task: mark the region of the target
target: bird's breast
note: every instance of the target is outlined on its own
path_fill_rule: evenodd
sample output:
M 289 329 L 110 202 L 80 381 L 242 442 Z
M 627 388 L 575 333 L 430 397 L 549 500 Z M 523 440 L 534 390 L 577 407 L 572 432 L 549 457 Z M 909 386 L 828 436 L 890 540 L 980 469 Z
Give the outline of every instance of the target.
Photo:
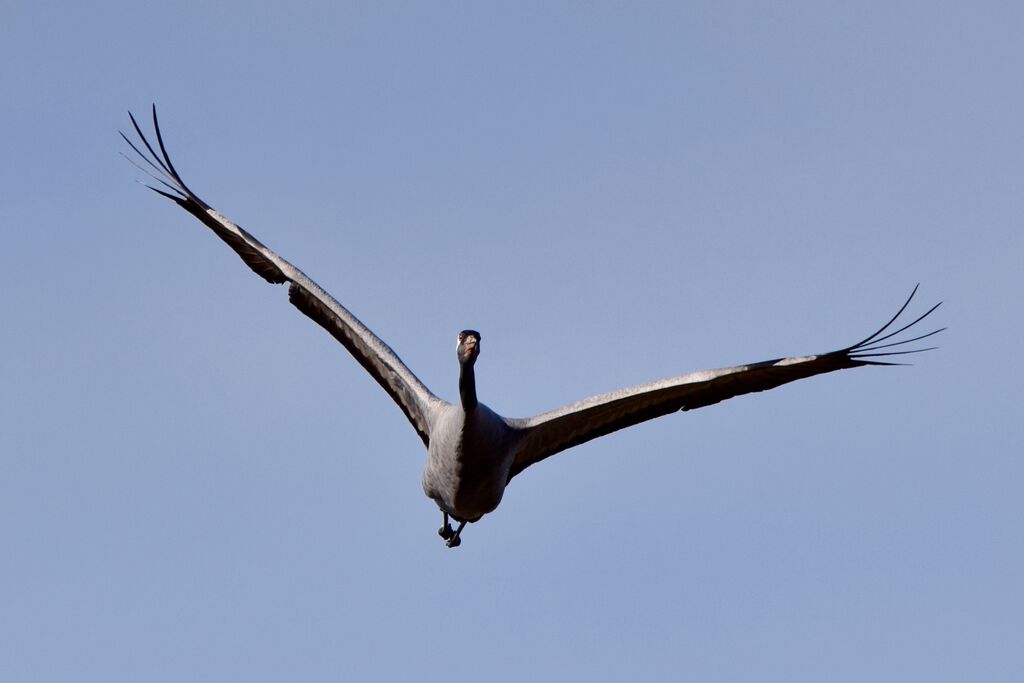
M 423 477 L 423 488 L 428 497 L 434 499 L 443 510 L 460 519 L 474 520 L 496 508 L 502 497 L 511 463 L 508 427 L 501 418 L 483 404 L 478 404 L 476 408 L 467 412 L 454 405 L 442 415 L 432 431 L 427 461 Z

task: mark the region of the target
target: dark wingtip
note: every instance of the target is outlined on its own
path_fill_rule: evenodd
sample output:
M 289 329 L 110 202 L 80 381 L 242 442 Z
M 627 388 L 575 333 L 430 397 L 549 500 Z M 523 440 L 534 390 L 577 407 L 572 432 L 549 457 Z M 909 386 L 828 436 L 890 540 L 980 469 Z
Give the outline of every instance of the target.
M 877 338 L 896 321 L 908 306 L 918 290 L 920 283 L 917 283 L 906 300 L 893 316 L 880 328 L 875 332 L 866 338 L 851 346 L 850 349 L 853 349 L 864 346 L 873 341 L 881 341 Z
M 868 358 L 887 357 L 921 353 L 939 348 L 932 347 L 913 349 L 906 349 L 906 345 L 934 336 L 948 329 L 944 327 L 925 333 L 913 336 L 907 339 L 898 339 L 886 343 L 882 343 L 916 326 L 942 305 L 941 301 L 927 309 L 924 313 L 897 329 L 887 332 L 902 315 L 917 292 L 921 283 L 917 283 L 914 287 L 910 295 L 892 318 L 873 334 L 858 343 L 846 348 L 842 353 L 852 360 L 874 365 L 905 365 L 900 363 L 864 360 Z M 895 350 L 899 346 L 903 350 Z
M 144 148 L 149 154 L 145 154 L 124 132 L 118 131 L 122 138 L 141 159 L 157 173 L 155 174 L 143 168 L 129 158 L 128 160 L 161 184 L 175 192 L 179 192 L 188 200 L 197 204 L 204 210 L 210 210 L 209 206 L 204 202 L 185 184 L 172 163 L 163 141 L 158 119 L 155 101 L 151 106 L 151 111 L 154 131 L 158 144 L 155 149 L 142 130 L 137 120 L 129 109 L 128 114 L 133 127 Z
M 179 196 L 169 193 L 151 185 L 138 181 L 138 182 L 156 193 L 174 201 L 179 204 L 186 201 L 185 199 Z

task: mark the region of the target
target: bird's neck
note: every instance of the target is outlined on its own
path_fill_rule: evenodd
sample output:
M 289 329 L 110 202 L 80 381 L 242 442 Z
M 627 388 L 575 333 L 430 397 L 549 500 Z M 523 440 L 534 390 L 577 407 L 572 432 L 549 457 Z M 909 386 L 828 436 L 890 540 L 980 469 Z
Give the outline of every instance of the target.
M 475 383 L 475 377 L 473 364 L 468 363 L 464 363 L 460 365 L 459 388 L 462 408 L 466 411 L 475 409 L 478 404 Z

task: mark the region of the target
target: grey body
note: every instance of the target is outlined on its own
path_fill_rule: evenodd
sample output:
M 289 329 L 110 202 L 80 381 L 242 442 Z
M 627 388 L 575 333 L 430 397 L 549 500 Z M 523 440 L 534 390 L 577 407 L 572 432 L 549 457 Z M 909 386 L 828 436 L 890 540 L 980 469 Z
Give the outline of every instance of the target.
M 444 514 L 444 525 L 440 531 L 450 546 L 458 545 L 461 528 L 497 508 L 508 483 L 523 470 L 552 455 L 595 438 L 664 415 L 709 405 L 743 394 L 763 391 L 803 378 L 847 368 L 896 364 L 876 358 L 912 353 L 929 349 L 904 349 L 903 345 L 934 335 L 941 329 L 909 338 L 896 338 L 935 310 L 937 304 L 906 325 L 888 332 L 913 298 L 917 287 L 900 309 L 882 328 L 858 343 L 827 353 L 777 359 L 677 376 L 593 397 L 531 418 L 504 418 L 477 401 L 474 367 L 479 351 L 480 334 L 468 329 L 459 334 L 457 356 L 460 366 L 458 403 L 447 403 L 432 393 L 382 340 L 306 275 L 200 199 L 184 183 L 169 160 L 153 110 L 153 121 L 160 153 L 156 153 L 132 116 L 132 122 L 149 156 L 122 134 L 141 160 L 137 165 L 165 188 L 149 187 L 194 215 L 228 244 L 252 270 L 271 283 L 289 283 L 290 302 L 336 338 L 395 401 L 428 449 L 422 488 Z M 453 533 L 446 521 L 449 515 L 463 524 Z
M 460 521 L 474 522 L 495 509 L 501 501 L 513 461 L 513 445 L 517 436 L 507 422 L 482 403 L 467 411 L 458 405 L 446 404 L 437 408 L 432 418 L 431 438 L 422 480 L 424 493 L 436 502 L 440 509 Z

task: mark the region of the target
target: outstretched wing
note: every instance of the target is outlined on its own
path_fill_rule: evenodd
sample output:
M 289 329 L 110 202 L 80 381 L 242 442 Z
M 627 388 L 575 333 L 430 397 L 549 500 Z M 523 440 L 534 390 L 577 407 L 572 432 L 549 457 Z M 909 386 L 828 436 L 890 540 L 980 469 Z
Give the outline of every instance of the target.
M 234 250 L 251 269 L 270 283 L 290 282 L 289 295 L 290 302 L 334 336 L 384 389 L 402 410 L 425 444 L 429 446 L 431 407 L 443 403 L 411 372 L 391 349 L 352 314 L 300 270 L 270 250 L 250 234 L 214 210 L 187 187 L 175 169 L 166 151 L 159 127 L 154 104 L 152 115 L 159 155 L 145 137 L 134 117 L 129 113 L 134 128 L 148 156 L 122 132 L 121 136 L 139 157 L 138 161 L 125 157 L 159 183 L 164 189 L 148 185 L 154 191 L 172 200 L 199 219 Z
M 908 324 L 887 333 L 906 309 L 917 290 L 917 286 L 893 318 L 874 334 L 851 346 L 824 354 L 777 359 L 729 368 L 708 370 L 658 381 L 588 398 L 576 403 L 527 419 L 508 419 L 508 424 L 520 434 L 516 457 L 509 474 L 510 479 L 528 467 L 556 453 L 618 430 L 667 414 L 708 406 L 739 395 L 768 390 L 793 381 L 832 371 L 869 365 L 898 365 L 878 358 L 922 352 L 935 348 L 903 349 L 904 345 L 930 337 L 944 328 L 910 338 L 883 343 L 910 329 L 934 311 L 940 304 L 934 306 Z

